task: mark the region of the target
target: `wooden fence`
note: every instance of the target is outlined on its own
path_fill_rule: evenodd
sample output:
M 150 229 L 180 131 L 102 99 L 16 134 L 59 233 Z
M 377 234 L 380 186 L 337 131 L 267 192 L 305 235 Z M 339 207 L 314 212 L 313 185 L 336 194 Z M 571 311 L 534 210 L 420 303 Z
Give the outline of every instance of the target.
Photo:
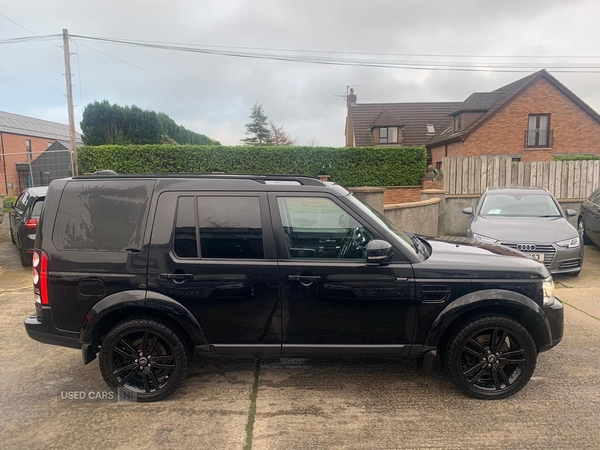
M 518 186 L 537 186 L 545 188 L 557 198 L 573 199 L 578 198 L 587 198 L 596 189 L 600 187 L 600 160 L 578 161 L 512 162 L 511 156 L 448 157 L 444 157 L 442 162 L 443 182 L 443 188 L 451 194 L 479 194 L 489 187 Z

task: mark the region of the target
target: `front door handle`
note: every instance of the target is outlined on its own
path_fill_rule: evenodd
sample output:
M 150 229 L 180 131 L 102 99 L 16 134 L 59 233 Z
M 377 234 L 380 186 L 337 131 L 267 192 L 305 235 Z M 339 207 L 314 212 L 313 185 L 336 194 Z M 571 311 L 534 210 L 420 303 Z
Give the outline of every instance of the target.
M 164 273 L 159 275 L 159 278 L 166 280 L 172 280 L 173 282 L 178 284 L 183 283 L 188 280 L 189 280 L 193 279 L 194 275 L 195 274 L 179 273 Z

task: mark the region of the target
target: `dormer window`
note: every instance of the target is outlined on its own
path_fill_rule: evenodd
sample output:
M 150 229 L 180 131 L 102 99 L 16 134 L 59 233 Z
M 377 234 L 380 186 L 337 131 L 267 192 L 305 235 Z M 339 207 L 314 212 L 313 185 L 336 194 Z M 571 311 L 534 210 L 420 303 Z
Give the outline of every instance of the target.
M 462 131 L 461 130 L 461 114 L 457 114 L 459 115 L 454 116 L 454 126 L 453 131 L 456 132 Z
M 433 124 L 427 124 L 427 134 L 435 134 L 435 129 Z
M 398 143 L 398 127 L 383 127 L 379 129 L 379 144 L 386 143 Z

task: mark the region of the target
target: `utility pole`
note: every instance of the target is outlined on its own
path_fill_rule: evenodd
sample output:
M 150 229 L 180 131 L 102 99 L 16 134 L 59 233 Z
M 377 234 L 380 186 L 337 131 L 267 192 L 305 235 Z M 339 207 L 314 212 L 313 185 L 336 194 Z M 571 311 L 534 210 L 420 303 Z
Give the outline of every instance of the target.
M 66 83 L 68 108 L 68 112 L 70 136 L 70 143 L 74 176 L 78 176 L 77 157 L 76 136 L 75 125 L 73 99 L 72 90 L 72 78 L 70 60 L 69 37 L 67 28 L 62 30 L 63 40 L 63 45 Z

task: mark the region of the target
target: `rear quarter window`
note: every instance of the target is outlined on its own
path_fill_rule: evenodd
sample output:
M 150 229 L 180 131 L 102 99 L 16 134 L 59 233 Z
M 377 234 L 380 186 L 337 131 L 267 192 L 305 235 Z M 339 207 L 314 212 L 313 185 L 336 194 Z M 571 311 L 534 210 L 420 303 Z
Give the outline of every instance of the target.
M 130 248 L 141 249 L 143 241 L 143 236 L 147 220 L 154 181 L 150 180 L 91 180 L 87 181 L 70 181 L 64 188 L 57 213 L 52 237 L 52 241 L 58 250 L 99 251 L 120 252 Z

